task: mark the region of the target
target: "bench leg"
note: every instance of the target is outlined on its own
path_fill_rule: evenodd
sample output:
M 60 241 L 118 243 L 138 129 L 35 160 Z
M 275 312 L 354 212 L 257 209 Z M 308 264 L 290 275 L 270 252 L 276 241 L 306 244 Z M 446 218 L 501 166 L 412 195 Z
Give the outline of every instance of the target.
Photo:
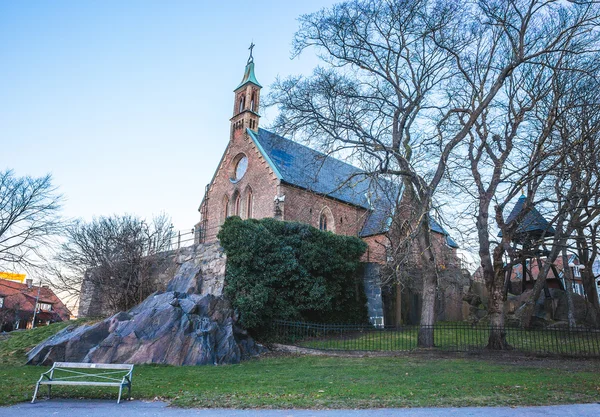
M 34 392 L 34 393 L 31 403 L 34 403 L 38 392 L 39 386 L 39 384 L 40 386 L 39 381 L 36 385 Z
M 129 383 L 128 386 L 128 400 L 131 400 L 131 383 Z
M 121 386 L 120 384 L 118 397 L 117 404 L 121 403 L 120 402 L 120 401 L 122 393 L 122 385 Z
M 51 390 L 52 386 L 50 385 L 48 385 L 48 399 L 52 398 L 51 397 Z

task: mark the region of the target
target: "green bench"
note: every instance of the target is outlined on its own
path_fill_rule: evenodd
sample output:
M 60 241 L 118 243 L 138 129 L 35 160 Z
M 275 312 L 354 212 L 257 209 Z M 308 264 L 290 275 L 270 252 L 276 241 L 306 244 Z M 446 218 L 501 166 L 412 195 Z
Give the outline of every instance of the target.
M 103 364 L 87 363 L 65 362 L 55 362 L 51 369 L 41 375 L 36 385 L 32 401 L 34 404 L 40 385 L 48 385 L 48 398 L 50 398 L 52 386 L 58 385 L 69 386 L 109 386 L 119 387 L 119 391 L 117 403 L 120 403 L 123 388 L 128 387 L 128 399 L 131 395 L 131 384 L 134 365 L 130 364 Z

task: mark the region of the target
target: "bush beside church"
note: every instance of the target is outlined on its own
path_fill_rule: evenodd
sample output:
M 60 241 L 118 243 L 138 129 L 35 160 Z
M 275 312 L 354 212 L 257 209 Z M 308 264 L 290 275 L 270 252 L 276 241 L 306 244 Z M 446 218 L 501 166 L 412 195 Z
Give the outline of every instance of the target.
M 258 336 L 265 331 L 273 319 L 296 320 L 327 323 L 368 323 L 366 302 L 360 270 L 360 258 L 366 249 L 366 244 L 357 237 L 341 236 L 319 230 L 303 223 L 278 221 L 273 219 L 243 220 L 238 217 L 230 217 L 225 222 L 218 237 L 227 255 L 227 266 L 224 292 L 230 299 L 239 316 L 241 325 Z

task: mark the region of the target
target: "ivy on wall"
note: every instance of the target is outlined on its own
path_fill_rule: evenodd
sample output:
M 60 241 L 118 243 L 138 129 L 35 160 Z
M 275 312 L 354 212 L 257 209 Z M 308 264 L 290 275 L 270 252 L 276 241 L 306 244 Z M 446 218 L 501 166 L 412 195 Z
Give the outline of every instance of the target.
M 258 336 L 266 330 L 273 319 L 294 320 L 328 323 L 354 323 L 367 322 L 367 308 L 362 282 L 359 277 L 360 263 L 359 259 L 366 249 L 366 245 L 361 239 L 324 232 L 303 223 L 277 221 L 273 219 L 244 220 L 234 216 L 228 218 L 219 232 L 218 237 L 227 255 L 227 267 L 224 293 L 231 299 L 234 308 L 239 312 L 240 324 Z

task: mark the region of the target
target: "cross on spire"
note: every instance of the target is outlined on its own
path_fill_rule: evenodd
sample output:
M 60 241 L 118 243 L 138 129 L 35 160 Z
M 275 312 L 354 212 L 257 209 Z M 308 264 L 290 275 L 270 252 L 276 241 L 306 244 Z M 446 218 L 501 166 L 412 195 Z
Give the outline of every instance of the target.
M 249 48 L 248 48 L 250 51 L 250 55 L 248 61 L 248 63 L 253 62 L 253 54 L 252 56 L 253 49 L 255 46 L 255 45 L 252 41 Z

